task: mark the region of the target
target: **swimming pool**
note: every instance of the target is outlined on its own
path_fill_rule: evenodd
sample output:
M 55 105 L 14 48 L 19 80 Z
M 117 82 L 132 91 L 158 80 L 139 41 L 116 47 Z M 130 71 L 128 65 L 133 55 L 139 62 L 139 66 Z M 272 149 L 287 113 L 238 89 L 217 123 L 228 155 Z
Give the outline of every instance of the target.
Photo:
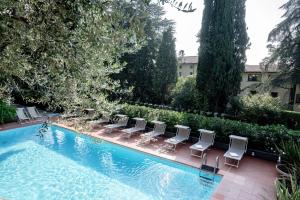
M 174 200 L 200 200 L 198 199 L 209 200 L 214 190 L 221 180 L 221 176 L 216 176 L 213 182 L 204 182 L 198 177 L 199 172 L 197 169 L 153 156 L 117 145 L 87 136 L 56 126 L 50 126 L 48 131 L 42 137 L 36 136 L 41 125 L 35 125 L 22 128 L 0 131 L 0 199 L 21 200 L 53 200 L 68 199 L 77 200 L 95 200 L 99 199 L 112 200 Z

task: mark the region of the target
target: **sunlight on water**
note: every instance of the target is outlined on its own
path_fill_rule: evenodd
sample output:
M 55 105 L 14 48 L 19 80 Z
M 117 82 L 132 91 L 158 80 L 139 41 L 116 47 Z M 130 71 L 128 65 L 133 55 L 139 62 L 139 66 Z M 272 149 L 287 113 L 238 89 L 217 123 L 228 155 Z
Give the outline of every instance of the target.
M 113 200 L 157 200 L 161 199 L 172 200 L 197 200 L 201 199 L 208 200 L 219 183 L 222 177 L 216 176 L 213 184 L 203 184 L 199 179 L 197 170 L 192 168 L 135 151 L 105 142 L 100 142 L 86 136 L 77 134 L 65 129 L 53 125 L 45 134 L 42 138 L 36 136 L 38 131 L 39 125 L 0 132 L 0 198 L 15 200 L 33 200 L 42 199 L 52 200 L 67 199 L 94 200 L 98 199 Z

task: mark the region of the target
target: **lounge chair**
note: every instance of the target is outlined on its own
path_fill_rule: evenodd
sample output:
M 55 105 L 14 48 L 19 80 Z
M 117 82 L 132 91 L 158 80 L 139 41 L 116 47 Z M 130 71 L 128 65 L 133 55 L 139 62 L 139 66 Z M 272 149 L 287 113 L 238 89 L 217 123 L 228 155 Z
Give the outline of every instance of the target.
M 110 118 L 105 116 L 101 117 L 99 120 L 95 120 L 89 121 L 90 125 L 93 126 L 101 125 L 107 123 L 111 122 L 110 121 Z
M 184 142 L 185 141 L 189 139 L 189 137 L 191 129 L 189 127 L 180 125 L 175 125 L 176 129 L 177 127 L 177 132 L 175 137 L 170 138 L 166 140 L 165 139 L 165 144 L 166 143 L 172 146 L 172 148 L 171 149 L 175 151 L 177 145 Z
M 149 132 L 146 133 L 141 136 L 141 139 L 140 143 L 149 143 L 157 137 L 163 135 L 164 135 L 166 127 L 166 124 L 164 122 L 158 121 L 152 121 L 153 124 L 154 122 L 154 127 L 153 131 Z
M 26 108 L 31 118 L 34 119 L 41 118 L 42 116 L 38 111 L 36 108 L 37 107 L 28 107 Z
M 65 113 L 62 115 L 60 116 L 64 119 L 71 118 L 76 118 L 82 115 L 82 110 L 78 107 L 76 107 L 76 108 L 70 111 L 69 110 Z
M 127 126 L 128 121 L 128 117 L 125 115 L 115 115 L 119 118 L 118 119 L 117 123 L 114 124 L 110 124 L 103 127 L 107 130 L 109 130 L 105 132 L 108 133 L 112 133 L 113 130 L 119 128 Z
M 199 129 L 200 134 L 199 139 L 197 143 L 191 146 L 190 147 L 190 152 L 192 156 L 196 156 L 202 158 L 204 151 L 206 151 L 209 147 L 213 145 L 215 136 L 215 132 L 213 131 L 203 129 Z M 194 151 L 198 152 L 202 152 L 201 153 L 200 155 L 195 153 L 194 152 Z
M 236 167 L 238 168 L 240 160 L 241 160 L 244 154 L 247 150 L 248 138 L 234 135 L 230 135 L 230 142 L 228 151 L 224 154 L 225 160 L 225 164 Z M 229 161 L 231 160 L 236 162 L 236 164 L 228 162 L 229 159 Z
M 125 135 L 129 138 L 134 134 L 141 131 L 144 131 L 146 127 L 146 123 L 145 119 L 141 118 L 132 118 L 137 121 L 136 122 L 136 123 L 134 127 L 126 129 L 123 129 L 122 132 L 124 132 Z
M 16 111 L 17 117 L 20 123 L 21 122 L 26 120 L 30 120 L 30 119 L 26 113 L 24 108 L 17 108 Z

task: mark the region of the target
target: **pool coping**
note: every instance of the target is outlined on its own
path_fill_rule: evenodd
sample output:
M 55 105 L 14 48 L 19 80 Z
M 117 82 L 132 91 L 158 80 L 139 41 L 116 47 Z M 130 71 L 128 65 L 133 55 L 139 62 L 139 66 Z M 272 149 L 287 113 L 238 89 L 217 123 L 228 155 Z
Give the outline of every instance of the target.
M 51 125 L 54 126 L 55 126 L 69 130 L 77 133 L 83 135 L 93 138 L 104 140 L 105 142 L 120 146 L 125 148 L 131 150 L 147 154 L 148 155 L 154 156 L 161 159 L 173 162 L 177 164 L 178 164 L 193 168 L 197 170 L 201 170 L 201 169 L 195 166 L 187 164 L 188 163 L 181 162 L 177 160 L 173 160 L 168 158 L 153 154 L 149 152 L 134 148 L 127 146 L 123 144 L 111 141 L 108 140 L 102 137 L 100 138 L 84 132 L 81 132 L 77 130 L 70 127 L 64 126 L 55 123 Z M 222 177 L 225 176 L 221 173 L 220 173 L 215 174 Z M 221 171 L 220 169 L 219 172 Z

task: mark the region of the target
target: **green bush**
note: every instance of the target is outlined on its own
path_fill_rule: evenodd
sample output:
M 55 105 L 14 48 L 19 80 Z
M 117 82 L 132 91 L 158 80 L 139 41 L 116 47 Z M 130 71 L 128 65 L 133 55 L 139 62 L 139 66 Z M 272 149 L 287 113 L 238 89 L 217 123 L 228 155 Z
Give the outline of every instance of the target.
M 2 100 L 0 100 L 0 124 L 3 124 L 4 123 L 13 121 L 16 117 L 16 108 L 8 105 L 7 103 Z
M 249 139 L 249 148 L 271 152 L 275 153 L 276 149 L 276 144 L 278 144 L 283 140 L 285 140 L 294 137 L 285 126 L 281 125 L 272 125 L 260 126 L 256 124 L 252 124 L 243 122 L 226 119 L 219 118 L 215 117 L 207 117 L 197 114 L 182 112 L 173 111 L 161 109 L 156 109 L 150 108 L 143 106 L 125 105 L 122 112 L 130 117 L 141 117 L 145 118 L 148 122 L 154 120 L 160 120 L 166 122 L 167 126 L 167 130 L 174 132 L 174 125 L 179 124 L 185 125 L 189 126 L 192 130 L 192 136 L 198 137 L 197 129 L 202 128 L 216 131 L 216 141 L 223 143 L 229 143 L 229 135 L 233 134 L 248 137 Z
M 281 116 L 282 122 L 285 122 L 286 125 L 291 128 L 296 129 L 300 129 L 300 112 L 288 111 L 284 110 L 282 111 L 281 112 Z
M 235 96 L 233 97 L 229 100 L 229 104 L 226 110 L 226 113 L 234 116 L 240 115 L 242 111 L 243 107 L 243 103 L 240 97 L 239 96 Z
M 277 199 L 280 200 L 299 200 L 300 198 L 300 186 L 297 182 L 297 179 L 293 176 L 290 177 L 286 179 L 282 178 L 280 178 L 277 182 L 276 187 Z
M 241 98 L 243 106 L 242 111 L 242 117 L 247 121 L 263 125 L 266 124 L 272 124 L 277 123 L 280 121 L 281 117 L 281 111 L 283 107 L 279 98 L 275 98 L 267 94 L 256 94 L 254 95 L 244 96 Z
M 196 87 L 196 77 L 194 76 L 186 76 L 188 77 L 183 77 L 178 80 L 175 86 L 171 92 L 172 101 L 171 105 L 176 108 L 188 110 L 207 111 L 208 107 L 207 99 L 206 99 L 204 95 L 202 95 Z
M 277 181 L 277 193 L 278 199 L 283 200 L 285 200 L 300 199 L 300 146 L 299 142 L 288 140 L 290 141 L 282 141 L 278 148 L 279 152 L 281 152 L 282 160 L 282 164 L 286 165 L 286 166 L 288 170 L 291 175 L 289 178 L 282 178 Z
M 279 147 L 278 148 L 281 153 L 282 158 L 282 162 L 287 165 L 287 166 L 293 173 L 297 179 L 300 184 L 300 146 L 299 142 L 293 141 L 282 141 Z

